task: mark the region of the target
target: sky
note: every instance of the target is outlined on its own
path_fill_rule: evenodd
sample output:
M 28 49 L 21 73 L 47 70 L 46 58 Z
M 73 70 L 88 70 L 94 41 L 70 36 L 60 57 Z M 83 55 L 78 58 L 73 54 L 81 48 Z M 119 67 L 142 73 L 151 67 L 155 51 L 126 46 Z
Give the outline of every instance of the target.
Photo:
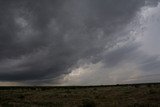
M 47 85 L 51 86 L 58 85 L 62 86 L 69 85 L 99 85 L 122 84 L 139 83 L 160 82 L 160 35 L 160 0 L 0 0 L 0 86 L 43 85 Z

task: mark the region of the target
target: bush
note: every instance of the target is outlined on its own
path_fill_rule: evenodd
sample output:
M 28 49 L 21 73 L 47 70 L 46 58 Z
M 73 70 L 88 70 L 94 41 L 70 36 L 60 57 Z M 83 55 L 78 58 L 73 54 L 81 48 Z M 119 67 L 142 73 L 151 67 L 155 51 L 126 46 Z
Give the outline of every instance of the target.
M 82 107 L 96 107 L 96 105 L 94 101 L 89 99 L 84 99 L 82 102 Z

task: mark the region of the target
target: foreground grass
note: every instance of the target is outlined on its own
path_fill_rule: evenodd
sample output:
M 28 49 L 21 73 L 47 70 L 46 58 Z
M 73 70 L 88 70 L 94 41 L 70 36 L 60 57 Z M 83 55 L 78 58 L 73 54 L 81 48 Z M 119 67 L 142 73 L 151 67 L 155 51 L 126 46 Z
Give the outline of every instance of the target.
M 31 107 L 29 106 L 36 107 L 160 107 L 160 84 L 137 84 L 133 85 L 125 85 L 105 86 L 96 86 L 78 87 L 74 86 L 70 87 L 0 87 L 0 107 Z

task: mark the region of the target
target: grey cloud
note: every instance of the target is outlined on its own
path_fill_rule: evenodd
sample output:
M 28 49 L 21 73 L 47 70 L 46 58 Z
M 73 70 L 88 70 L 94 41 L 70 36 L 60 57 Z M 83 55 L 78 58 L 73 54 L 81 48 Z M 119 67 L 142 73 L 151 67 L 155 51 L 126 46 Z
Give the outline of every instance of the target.
M 103 62 L 107 64 L 105 65 L 108 67 L 113 67 L 119 64 L 123 63 L 123 61 L 132 59 L 134 55 L 135 56 L 137 54 L 136 51 L 139 47 L 139 44 L 131 44 L 127 45 L 123 47 L 118 48 L 110 52 L 108 52 L 106 53 L 104 59 L 103 57 Z
M 141 69 L 146 72 L 150 72 L 155 73 L 153 74 L 159 73 L 160 67 L 160 61 L 159 56 L 153 56 L 149 58 L 148 58 L 141 63 Z
M 99 59 L 98 61 L 102 60 L 104 56 L 100 56 L 105 50 L 106 45 L 110 44 L 114 45 L 116 41 L 113 35 L 116 31 L 122 30 L 126 25 L 129 22 L 133 19 L 139 9 L 145 5 L 145 0 L 102 0 L 101 1 L 97 0 L 66 0 L 62 1 L 56 0 L 26 0 L 13 0 L 15 1 L 7 0 L 1 0 L 0 3 L 0 64 L 1 62 L 0 71 L 0 81 L 14 81 L 39 80 L 54 78 L 63 74 L 66 74 L 70 72 L 69 69 L 77 65 L 77 61 L 84 59 L 89 60 L 93 57 Z M 135 46 L 131 46 L 129 47 L 120 49 L 115 52 L 108 54 L 105 58 L 108 65 L 113 65 L 120 62 L 126 55 L 126 53 L 131 51 L 135 49 Z M 10 64 L 6 63 L 9 58 Z M 157 3 L 157 1 L 153 1 L 153 2 Z M 121 36 L 117 37 L 115 38 L 120 38 Z M 114 54 L 114 58 L 112 58 Z

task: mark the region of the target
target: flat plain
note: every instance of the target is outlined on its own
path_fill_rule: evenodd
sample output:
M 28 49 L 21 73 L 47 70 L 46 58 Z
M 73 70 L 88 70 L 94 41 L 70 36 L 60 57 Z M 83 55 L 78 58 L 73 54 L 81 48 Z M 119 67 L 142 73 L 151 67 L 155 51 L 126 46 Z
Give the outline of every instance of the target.
M 91 86 L 39 86 L 26 86 L 4 87 L 0 87 L 0 107 L 160 107 L 160 83 L 150 83 L 146 84 L 130 84 L 118 85 L 120 84 L 115 85 L 111 85 Z

